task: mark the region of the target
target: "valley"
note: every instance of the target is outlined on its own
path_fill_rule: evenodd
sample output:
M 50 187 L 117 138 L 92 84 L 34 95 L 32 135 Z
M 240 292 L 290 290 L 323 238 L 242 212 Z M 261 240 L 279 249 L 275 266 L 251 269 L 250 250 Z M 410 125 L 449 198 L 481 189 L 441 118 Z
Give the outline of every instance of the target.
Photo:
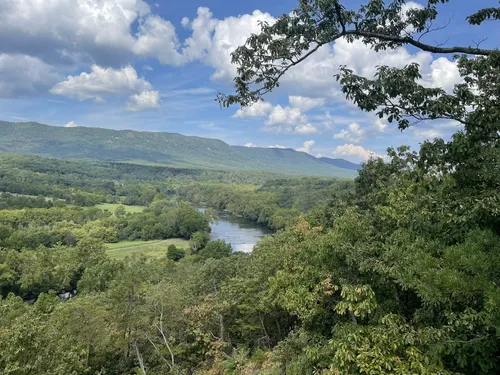
M 498 1 L 399 0 L 201 1 L 93 0 L 0 0 L 0 367 L 1 375 L 500 375 L 500 66 Z

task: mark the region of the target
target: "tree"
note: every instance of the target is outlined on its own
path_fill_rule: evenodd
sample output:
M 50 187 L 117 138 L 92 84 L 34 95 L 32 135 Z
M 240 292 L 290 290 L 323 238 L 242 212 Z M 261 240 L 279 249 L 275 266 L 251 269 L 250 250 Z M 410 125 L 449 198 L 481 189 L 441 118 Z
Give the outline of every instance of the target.
M 388 150 L 389 163 L 374 159 L 367 162 L 356 180 L 356 190 L 349 206 L 340 208 L 329 221 L 332 228 L 310 228 L 305 221 L 273 238 L 277 252 L 283 255 L 283 264 L 270 279 L 271 290 L 276 296 L 275 303 L 300 319 L 297 336 L 309 339 L 293 342 L 309 355 L 300 355 L 294 368 L 287 367 L 286 372 L 292 374 L 319 372 L 327 374 L 379 373 L 422 374 L 476 373 L 497 374 L 500 368 L 497 354 L 500 347 L 498 337 L 500 300 L 499 275 L 492 272 L 499 265 L 500 203 L 500 51 L 476 46 L 437 46 L 424 42 L 438 21 L 438 4 L 447 4 L 449 0 L 428 0 L 426 6 L 405 11 L 405 1 L 369 1 L 357 11 L 349 10 L 338 0 L 301 0 L 298 9 L 281 17 L 273 24 L 262 23 L 261 33 L 252 36 L 233 53 L 233 63 L 238 64 L 238 75 L 235 79 L 235 94 L 217 96 L 221 105 L 251 105 L 278 86 L 286 73 L 325 46 L 342 37 L 349 42 L 359 40 L 376 51 L 409 46 L 425 51 L 453 56 L 463 80 L 450 93 L 441 88 L 429 88 L 419 83 L 422 76 L 418 64 L 410 64 L 402 68 L 379 66 L 374 77 L 362 77 L 346 66 L 340 66 L 336 78 L 344 95 L 362 110 L 373 112 L 404 130 L 426 120 L 452 120 L 464 125 L 447 143 L 441 139 L 423 143 L 418 153 L 404 147 Z M 487 20 L 500 20 L 500 8 L 486 8 L 467 17 L 467 24 L 480 25 Z
M 234 79 L 236 91 L 234 95 L 218 95 L 221 104 L 226 106 L 236 103 L 246 106 L 258 100 L 278 86 L 282 77 L 293 67 L 303 62 L 322 47 L 342 38 L 350 42 L 361 40 L 366 44 L 378 51 L 409 45 L 424 51 L 443 54 L 464 54 L 486 57 L 487 61 L 493 62 L 498 54 L 498 50 L 466 46 L 447 47 L 430 45 L 421 41 L 423 37 L 435 30 L 433 24 L 438 15 L 437 7 L 438 3 L 448 3 L 448 0 L 429 0 L 427 6 L 404 11 L 405 1 L 396 0 L 388 3 L 376 0 L 370 0 L 357 11 L 346 9 L 341 0 L 300 0 L 298 9 L 282 16 L 272 26 L 266 22 L 261 22 L 261 33 L 252 35 L 243 46 L 239 47 L 232 55 L 232 62 L 238 66 L 238 76 Z M 390 72 L 400 73 L 410 79 L 407 83 L 408 93 L 417 91 L 426 99 L 441 97 L 442 90 L 425 89 L 420 85 L 414 86 L 416 70 L 414 64 L 407 68 Z M 468 24 L 479 25 L 486 20 L 500 20 L 500 12 L 494 8 L 479 10 L 467 18 Z M 375 110 L 374 102 L 390 98 L 389 83 L 394 84 L 396 80 L 400 82 L 403 77 L 396 74 L 392 82 L 384 75 L 385 85 L 381 86 L 377 97 L 371 99 L 365 90 L 363 99 L 367 101 L 373 100 L 370 107 Z M 417 101 L 416 96 L 408 106 L 390 106 L 394 111 L 393 115 L 399 120 L 398 112 L 403 111 L 401 115 L 415 113 L 429 106 L 411 106 Z M 355 87 L 352 81 L 342 81 L 342 86 L 346 89 L 345 93 L 350 97 L 354 94 L 363 95 L 363 87 Z M 339 77 L 344 77 L 351 74 L 344 70 Z M 386 67 L 379 67 L 379 73 L 387 72 Z M 404 127 L 408 124 L 404 122 L 399 125 Z M 360 106 L 361 101 L 354 101 Z M 401 96 L 405 93 L 397 91 Z
M 224 240 L 220 240 L 209 241 L 205 247 L 200 251 L 200 255 L 204 258 L 211 258 L 218 259 L 230 256 L 232 253 L 232 249 L 231 244 L 226 243 Z
M 123 205 L 119 205 L 115 210 L 114 213 L 115 217 L 120 218 L 126 215 L 126 210 L 124 206 Z
M 500 179 L 499 156 L 500 125 L 498 108 L 500 80 L 500 53 L 498 49 L 484 49 L 479 46 L 436 46 L 422 42 L 436 29 L 439 3 L 448 3 L 448 0 L 428 0 L 426 7 L 405 9 L 405 1 L 395 0 L 388 4 L 379 0 L 371 0 L 357 11 L 349 10 L 338 0 L 301 0 L 299 7 L 292 12 L 281 16 L 274 24 L 262 23 L 260 34 L 253 35 L 232 54 L 232 62 L 238 66 L 238 76 L 234 79 L 236 92 L 232 95 L 218 95 L 220 105 L 227 106 L 237 103 L 243 106 L 251 105 L 278 86 L 284 75 L 293 67 L 305 61 L 322 47 L 328 45 L 341 38 L 351 42 L 358 40 L 377 51 L 407 46 L 434 53 L 447 54 L 456 59 L 463 82 L 455 85 L 452 94 L 443 89 L 425 87 L 419 81 L 422 77 L 418 64 L 412 63 L 400 69 L 383 66 L 378 67 L 374 78 L 359 76 L 349 67 L 341 66 L 336 77 L 346 97 L 363 110 L 373 112 L 390 123 L 396 122 L 401 131 L 423 120 L 447 119 L 464 124 L 464 131 L 457 132 L 451 142 L 426 142 L 421 149 L 420 166 L 426 166 L 426 173 L 440 173 L 455 172 L 457 183 L 472 186 L 484 185 L 489 189 L 495 189 Z M 487 20 L 500 20 L 500 8 L 485 8 L 467 17 L 467 24 L 480 25 Z M 479 205 L 491 206 L 490 192 L 479 196 Z
M 190 240 L 191 244 L 191 251 L 193 254 L 197 254 L 208 242 L 210 240 L 210 236 L 208 232 L 202 232 L 198 231 L 194 233 L 193 233 Z
M 172 244 L 168 246 L 167 253 L 167 258 L 169 259 L 177 262 L 178 261 L 185 257 L 186 254 L 184 250 L 180 248 L 178 248 L 174 245 Z

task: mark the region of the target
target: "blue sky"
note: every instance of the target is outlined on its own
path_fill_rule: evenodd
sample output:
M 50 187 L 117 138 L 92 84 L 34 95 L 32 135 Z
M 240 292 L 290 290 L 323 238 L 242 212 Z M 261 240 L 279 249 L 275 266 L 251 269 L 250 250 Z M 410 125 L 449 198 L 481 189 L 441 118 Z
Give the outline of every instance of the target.
M 14 2 L 0 2 L 0 119 L 8 121 L 33 121 L 62 126 L 89 126 L 150 131 L 163 131 L 221 139 L 230 144 L 266 147 L 274 146 L 295 148 L 316 155 L 345 158 L 354 161 L 365 160 L 370 153 L 383 154 L 387 147 L 407 144 L 417 147 L 423 140 L 437 136 L 447 138 L 457 129 L 456 124 L 441 122 L 422 123 L 402 133 L 386 122 L 378 120 L 374 115 L 360 112 L 343 98 L 333 77 L 340 64 L 347 64 L 357 72 L 370 76 L 379 64 L 401 66 L 416 61 L 421 65 L 425 84 L 451 90 L 460 80 L 455 63 L 448 58 L 408 49 L 403 49 L 376 54 L 359 43 L 349 44 L 342 40 L 321 50 L 303 65 L 295 69 L 284 79 L 282 87 L 267 97 L 265 102 L 239 112 L 237 107 L 221 110 L 214 100 L 216 92 L 230 92 L 235 69 L 230 63 L 229 54 L 253 32 L 258 32 L 257 20 L 271 20 L 297 6 L 297 0 L 271 1 L 186 0 L 182 1 L 104 0 L 18 0 Z M 480 29 L 464 25 L 465 16 L 485 6 L 497 6 L 497 1 L 482 0 L 477 2 L 454 1 L 442 7 L 443 12 L 437 24 L 451 23 L 447 28 L 424 39 L 430 44 L 447 41 L 447 45 L 470 44 L 488 36 L 483 46 L 498 47 L 499 31 L 490 25 Z M 349 7 L 357 8 L 360 1 L 346 1 Z M 410 7 L 418 6 L 418 2 L 407 2 Z

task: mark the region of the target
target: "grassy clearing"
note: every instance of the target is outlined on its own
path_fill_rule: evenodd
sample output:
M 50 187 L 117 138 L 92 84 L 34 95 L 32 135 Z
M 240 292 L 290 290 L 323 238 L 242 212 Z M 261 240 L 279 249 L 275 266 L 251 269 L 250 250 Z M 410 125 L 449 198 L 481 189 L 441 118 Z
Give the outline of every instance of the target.
M 134 206 L 122 205 L 124 206 L 127 213 L 138 213 L 143 212 L 146 207 L 144 206 Z M 103 210 L 107 210 L 111 212 L 114 212 L 117 207 L 121 205 L 119 204 L 112 204 L 104 203 L 106 204 L 100 204 L 95 206 Z
M 180 248 L 189 249 L 190 245 L 189 241 L 175 238 L 161 241 L 123 241 L 118 243 L 106 244 L 108 257 L 115 259 L 123 259 L 134 254 L 142 254 L 158 258 L 166 256 L 168 246 L 172 244 Z

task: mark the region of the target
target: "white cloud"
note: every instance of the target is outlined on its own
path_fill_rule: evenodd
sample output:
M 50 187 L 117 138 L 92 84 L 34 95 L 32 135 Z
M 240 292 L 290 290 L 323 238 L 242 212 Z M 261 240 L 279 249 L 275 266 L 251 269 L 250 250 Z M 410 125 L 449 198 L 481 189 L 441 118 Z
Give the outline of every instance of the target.
M 190 21 L 188 17 L 183 17 L 181 21 L 181 25 L 186 28 L 190 26 Z
M 151 12 L 151 8 L 145 0 L 15 0 L 0 3 L 0 53 L 32 56 L 48 66 L 82 66 L 93 64 L 105 67 L 123 67 L 135 57 L 155 58 L 162 63 L 177 66 L 192 61 L 200 61 L 215 70 L 211 78 L 229 81 L 237 74 L 235 65 L 231 63 L 231 53 L 239 46 L 243 45 L 249 36 L 260 31 L 259 21 L 274 23 L 275 18 L 256 9 L 253 13 L 216 20 L 208 8 L 199 7 L 197 15 L 192 21 L 185 16 L 180 23 L 191 31 L 191 35 L 184 41 L 180 41 L 174 26 L 171 22 Z M 372 77 L 379 65 L 402 67 L 414 61 L 421 65 L 425 84 L 432 86 L 442 86 L 449 91 L 460 78 L 455 63 L 443 57 L 433 61 L 432 54 L 426 52 L 410 53 L 404 48 L 376 52 L 359 41 L 349 43 L 343 38 L 330 45 L 325 45 L 303 63 L 292 68 L 283 78 L 282 87 L 291 94 L 290 105 L 304 112 L 324 105 L 326 98 L 341 102 L 346 101 L 333 77 L 340 65 L 347 65 L 358 74 Z M 408 8 L 417 6 L 411 2 Z M 38 90 L 36 80 L 33 85 Z
M 79 126 L 73 121 L 71 121 L 64 126 L 64 127 L 68 128 L 72 128 L 77 127 Z
M 347 128 L 342 130 L 338 133 L 337 133 L 332 137 L 335 139 L 342 139 L 355 143 L 359 143 L 365 136 L 365 132 L 357 122 L 354 122 L 349 124 Z
M 417 139 L 422 140 L 432 140 L 435 138 L 440 138 L 444 136 L 444 134 L 437 130 L 433 129 L 423 130 L 415 129 L 414 131 L 413 129 L 413 134 Z
M 290 106 L 297 108 L 298 108 L 304 113 L 310 110 L 315 108 L 322 107 L 325 103 L 325 99 L 323 98 L 312 98 L 300 96 L 290 96 L 289 99 Z
M 147 19 L 151 10 L 147 2 L 142 0 L 31 0 L 17 0 L 15 1 L 3 1 L 0 7 L 0 52 L 15 53 L 23 53 L 39 57 L 47 63 L 53 62 L 71 64 L 79 62 L 93 62 L 104 65 L 121 65 L 133 54 L 133 47 L 136 39 L 131 30 L 132 25 L 139 20 Z
M 276 144 L 277 145 L 272 145 L 268 146 L 268 148 L 272 148 L 283 149 L 287 148 L 285 146 Z
M 96 104 L 102 104 L 106 103 L 106 100 L 100 96 L 96 96 L 98 97 L 95 97 L 94 102 Z
M 424 9 L 424 6 L 418 3 L 411 1 L 408 2 L 402 5 L 401 10 L 402 19 L 406 21 L 408 19 L 407 14 L 411 9 Z M 415 30 L 413 26 L 408 26 L 405 31 L 400 34 L 404 35 L 405 33 L 409 34 L 412 34 Z
M 149 109 L 156 109 L 160 108 L 160 102 L 161 104 L 159 92 L 155 90 L 150 90 L 148 91 L 144 91 L 139 94 L 135 94 L 129 97 L 124 108 L 128 111 L 133 112 L 141 111 Z
M 238 110 L 232 117 L 238 118 L 259 117 L 264 117 L 270 113 L 273 107 L 269 102 L 259 101 L 248 107 L 243 107 Z
M 192 30 L 192 36 L 186 40 L 186 47 L 182 50 L 186 61 L 201 60 L 207 65 L 214 68 L 215 72 L 212 76 L 213 79 L 222 79 L 230 81 L 236 76 L 236 65 L 231 63 L 231 54 L 238 47 L 244 44 L 249 36 L 253 33 L 260 33 L 259 21 L 274 23 L 275 19 L 269 14 L 256 10 L 251 14 L 246 14 L 236 17 L 228 17 L 222 20 L 214 19 L 212 14 L 208 8 L 200 7 L 196 18 L 191 22 L 188 20 L 183 20 L 183 26 L 189 26 Z
M 46 64 L 38 58 L 25 55 L 16 55 L 0 54 L 0 97 L 7 98 L 28 95 L 34 95 L 48 89 L 55 83 L 62 78 L 53 71 L 52 67 Z
M 149 71 L 153 71 L 153 68 L 149 65 L 144 65 L 143 68 L 143 70 Z
M 184 59 L 178 51 L 179 46 L 180 46 L 175 29 L 171 22 L 167 21 L 160 17 L 155 15 L 150 15 L 139 27 L 138 38 L 133 44 L 132 50 L 136 55 L 140 56 L 157 58 L 162 64 L 181 65 Z
M 250 148 L 257 147 L 254 143 L 250 142 L 248 143 L 247 143 L 243 146 Z
M 298 148 L 297 147 L 297 151 L 308 153 L 312 152 L 311 151 L 312 146 L 314 146 L 315 142 L 314 140 L 309 140 L 311 141 L 306 141 L 304 142 L 302 147 Z
M 112 68 L 103 68 L 93 64 L 91 73 L 82 72 L 79 76 L 68 76 L 66 80 L 55 85 L 50 91 L 53 94 L 64 96 L 83 101 L 83 100 L 94 99 L 98 101 L 102 100 L 102 95 L 116 94 L 130 94 L 135 93 L 139 94 L 146 91 L 151 91 L 152 85 L 143 78 L 139 78 L 134 68 L 130 66 L 128 66 L 120 70 L 116 70 Z
M 307 119 L 301 112 L 299 108 L 293 108 L 287 107 L 283 108 L 282 106 L 278 105 L 273 108 L 273 109 L 269 116 L 268 120 L 266 123 L 270 125 L 293 125 L 298 123 L 307 121 Z
M 218 21 L 212 18 L 213 15 L 207 7 L 198 7 L 197 16 L 192 22 L 186 17 L 183 18 L 182 23 L 183 27 L 192 30 L 192 35 L 186 40 L 182 53 L 184 57 L 187 61 L 191 61 L 206 58 L 213 45 L 213 35 L 214 29 Z
M 290 69 L 283 77 L 281 87 L 291 93 L 327 98 L 336 102 L 346 102 L 345 96 L 341 93 L 339 83 L 332 78 L 338 71 L 339 65 L 346 65 L 356 73 L 369 78 L 373 78 L 378 66 L 385 65 L 402 68 L 410 63 L 415 62 L 419 64 L 426 84 L 433 87 L 442 86 L 448 90 L 456 83 L 460 81 L 455 63 L 451 62 L 443 57 L 434 61 L 431 53 L 425 52 L 410 53 L 406 48 L 400 48 L 393 50 L 386 50 L 377 52 L 367 46 L 361 41 L 355 41 L 351 43 L 342 38 L 331 45 L 324 46 L 302 63 Z
M 265 124 L 260 131 L 271 132 L 278 134 L 283 133 L 295 133 L 297 129 L 304 134 L 311 134 L 313 131 L 313 126 L 307 123 L 307 116 L 302 114 L 299 108 L 283 107 L 281 105 L 277 105 L 272 110 Z M 299 128 L 300 125 L 304 125 L 303 126 Z
M 460 75 L 458 67 L 456 62 L 452 62 L 442 56 L 432 62 L 430 66 L 430 72 L 426 80 L 428 84 L 433 87 L 440 87 L 447 91 L 451 93 L 453 91 L 454 85 L 463 81 L 462 77 Z
M 332 153 L 337 156 L 352 156 L 356 158 L 356 160 L 366 161 L 371 158 L 386 158 L 385 156 L 366 149 L 363 146 L 351 144 L 345 144 L 342 146 L 337 146 Z
M 349 123 L 347 127 L 334 134 L 333 139 L 342 139 L 354 143 L 359 143 L 363 140 L 369 137 L 376 137 L 383 133 L 390 133 L 389 127 L 386 121 L 378 118 L 374 120 L 375 116 L 371 115 L 366 115 L 365 118 L 361 118 L 357 121 Z
M 305 124 L 302 124 L 297 126 L 294 130 L 294 134 L 305 135 L 311 134 L 315 134 L 319 132 L 319 131 L 316 127 L 309 123 Z
M 388 131 L 388 124 L 383 120 L 379 118 L 378 118 L 375 122 L 373 126 L 373 130 L 378 133 L 384 133 Z

